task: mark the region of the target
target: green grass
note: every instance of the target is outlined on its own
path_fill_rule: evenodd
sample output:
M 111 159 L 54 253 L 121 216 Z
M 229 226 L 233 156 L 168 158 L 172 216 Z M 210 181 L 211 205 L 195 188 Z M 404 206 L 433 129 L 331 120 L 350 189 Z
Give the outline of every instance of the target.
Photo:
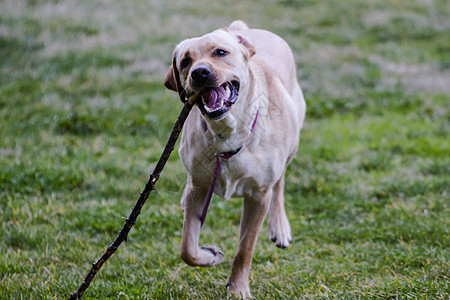
M 251 277 L 251 289 L 256 299 L 449 299 L 450 291 L 450 195 L 450 38 L 449 7 L 446 1 L 309 1 L 160 1 L 83 1 L 4 0 L 0 7 L 0 299 L 64 299 L 78 288 L 93 262 L 105 251 L 123 225 L 160 154 L 181 106 L 175 94 L 164 89 L 163 81 L 175 44 L 185 38 L 200 35 L 227 24 L 234 19 L 243 19 L 253 27 L 266 28 L 284 37 L 293 48 L 308 109 L 299 152 L 288 170 L 286 182 L 287 209 L 293 232 L 293 244 L 286 250 L 277 249 L 269 239 L 267 225 L 263 229 L 254 255 Z M 215 196 L 201 238 L 203 244 L 219 244 L 226 256 L 225 263 L 215 268 L 193 268 L 186 266 L 178 256 L 182 225 L 182 213 L 179 202 L 187 174 L 175 152 L 129 237 L 129 241 L 106 263 L 85 294 L 84 299 L 217 299 L 226 297 L 225 285 L 238 239 L 241 199 L 225 201 Z

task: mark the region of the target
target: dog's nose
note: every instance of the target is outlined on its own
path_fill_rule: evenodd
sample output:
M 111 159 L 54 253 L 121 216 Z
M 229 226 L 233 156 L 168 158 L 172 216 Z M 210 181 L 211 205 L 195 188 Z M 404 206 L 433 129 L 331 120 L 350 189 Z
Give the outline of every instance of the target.
M 212 84 L 214 78 L 213 73 L 209 66 L 205 65 L 201 65 L 194 68 L 191 72 L 191 76 L 194 82 L 199 85 L 208 85 Z

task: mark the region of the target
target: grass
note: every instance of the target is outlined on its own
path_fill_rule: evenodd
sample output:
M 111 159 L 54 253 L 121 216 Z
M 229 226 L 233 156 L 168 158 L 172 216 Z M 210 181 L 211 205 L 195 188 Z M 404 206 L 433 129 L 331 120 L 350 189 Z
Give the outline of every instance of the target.
M 312 1 L 308 0 L 192 2 L 172 1 L 87 1 L 3 0 L 0 7 L 0 299 L 64 299 L 79 286 L 90 267 L 116 236 L 158 158 L 181 106 L 175 94 L 165 90 L 162 83 L 175 44 L 185 38 L 202 34 L 227 24 L 234 19 L 243 19 L 252 26 L 266 28 L 284 37 L 293 48 L 308 107 L 299 153 L 289 167 L 286 182 L 287 209 L 293 232 L 293 245 L 285 250 L 278 250 L 269 239 L 267 225 L 262 231 L 254 256 L 251 277 L 251 289 L 256 299 L 448 299 L 450 294 L 449 188 L 450 184 L 450 64 L 449 7 L 447 1 Z M 187 267 L 178 256 L 182 224 L 182 213 L 179 203 L 186 176 L 178 155 L 173 154 L 128 240 L 105 265 L 85 294 L 84 299 L 216 299 L 226 297 L 225 283 L 237 245 L 241 200 L 214 198 L 207 222 L 202 232 L 202 244 L 219 244 L 226 256 L 226 261 L 218 267 L 208 269 Z

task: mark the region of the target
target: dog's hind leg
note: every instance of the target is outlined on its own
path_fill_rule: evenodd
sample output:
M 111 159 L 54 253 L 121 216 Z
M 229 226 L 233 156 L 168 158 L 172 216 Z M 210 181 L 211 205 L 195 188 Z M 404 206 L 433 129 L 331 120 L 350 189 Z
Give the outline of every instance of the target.
M 291 232 L 290 225 L 288 219 L 286 215 L 284 204 L 284 173 L 279 181 L 275 185 L 273 189 L 273 193 L 272 200 L 270 205 L 269 214 L 269 219 L 268 223 L 270 231 L 270 239 L 275 243 L 277 247 L 281 248 L 285 248 L 289 246 L 289 242 L 292 240 L 291 236 Z
M 238 249 L 233 261 L 231 273 L 227 283 L 228 292 L 242 298 L 251 297 L 249 286 L 249 276 L 252 258 L 257 239 L 261 229 L 264 220 L 267 213 L 272 195 L 272 190 L 256 193 L 250 197 L 245 197 L 243 210 L 241 219 L 239 244 Z
M 182 200 L 182 205 L 184 212 L 184 219 L 183 230 L 180 253 L 181 258 L 190 266 L 203 266 L 205 267 L 218 265 L 224 261 L 224 255 L 217 246 L 209 246 L 199 247 L 199 240 L 201 225 L 200 217 L 202 212 L 203 204 L 208 190 L 194 187 L 188 178 L 188 183 L 185 188 Z

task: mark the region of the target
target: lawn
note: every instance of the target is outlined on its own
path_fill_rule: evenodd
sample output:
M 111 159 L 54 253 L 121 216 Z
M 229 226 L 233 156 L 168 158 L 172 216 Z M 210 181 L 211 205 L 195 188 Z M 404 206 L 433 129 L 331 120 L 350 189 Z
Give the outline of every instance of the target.
M 181 107 L 176 94 L 165 89 L 163 83 L 174 46 L 182 39 L 203 34 L 238 19 L 245 20 L 250 26 L 268 29 L 285 38 L 293 49 L 297 63 L 298 75 L 308 106 L 299 152 L 288 169 L 286 181 L 286 205 L 293 233 L 293 245 L 282 251 L 270 241 L 266 223 L 259 238 L 252 264 L 251 289 L 256 299 L 450 299 L 450 5 L 446 0 L 412 1 L 354 0 L 320 1 L 303 0 L 251 1 L 190 1 L 134 0 L 130 1 L 44 0 L 1 0 L 0 8 L 0 299 L 65 299 L 78 288 L 91 265 L 115 238 L 143 188 L 161 152 Z M 178 255 L 182 225 L 182 212 L 179 201 L 187 177 L 177 153 L 173 154 L 128 239 L 103 267 L 82 299 L 218 299 L 226 297 L 225 285 L 237 244 L 242 200 L 214 198 L 201 236 L 202 244 L 218 244 L 225 253 L 225 262 L 216 268 L 194 268 L 186 266 Z

